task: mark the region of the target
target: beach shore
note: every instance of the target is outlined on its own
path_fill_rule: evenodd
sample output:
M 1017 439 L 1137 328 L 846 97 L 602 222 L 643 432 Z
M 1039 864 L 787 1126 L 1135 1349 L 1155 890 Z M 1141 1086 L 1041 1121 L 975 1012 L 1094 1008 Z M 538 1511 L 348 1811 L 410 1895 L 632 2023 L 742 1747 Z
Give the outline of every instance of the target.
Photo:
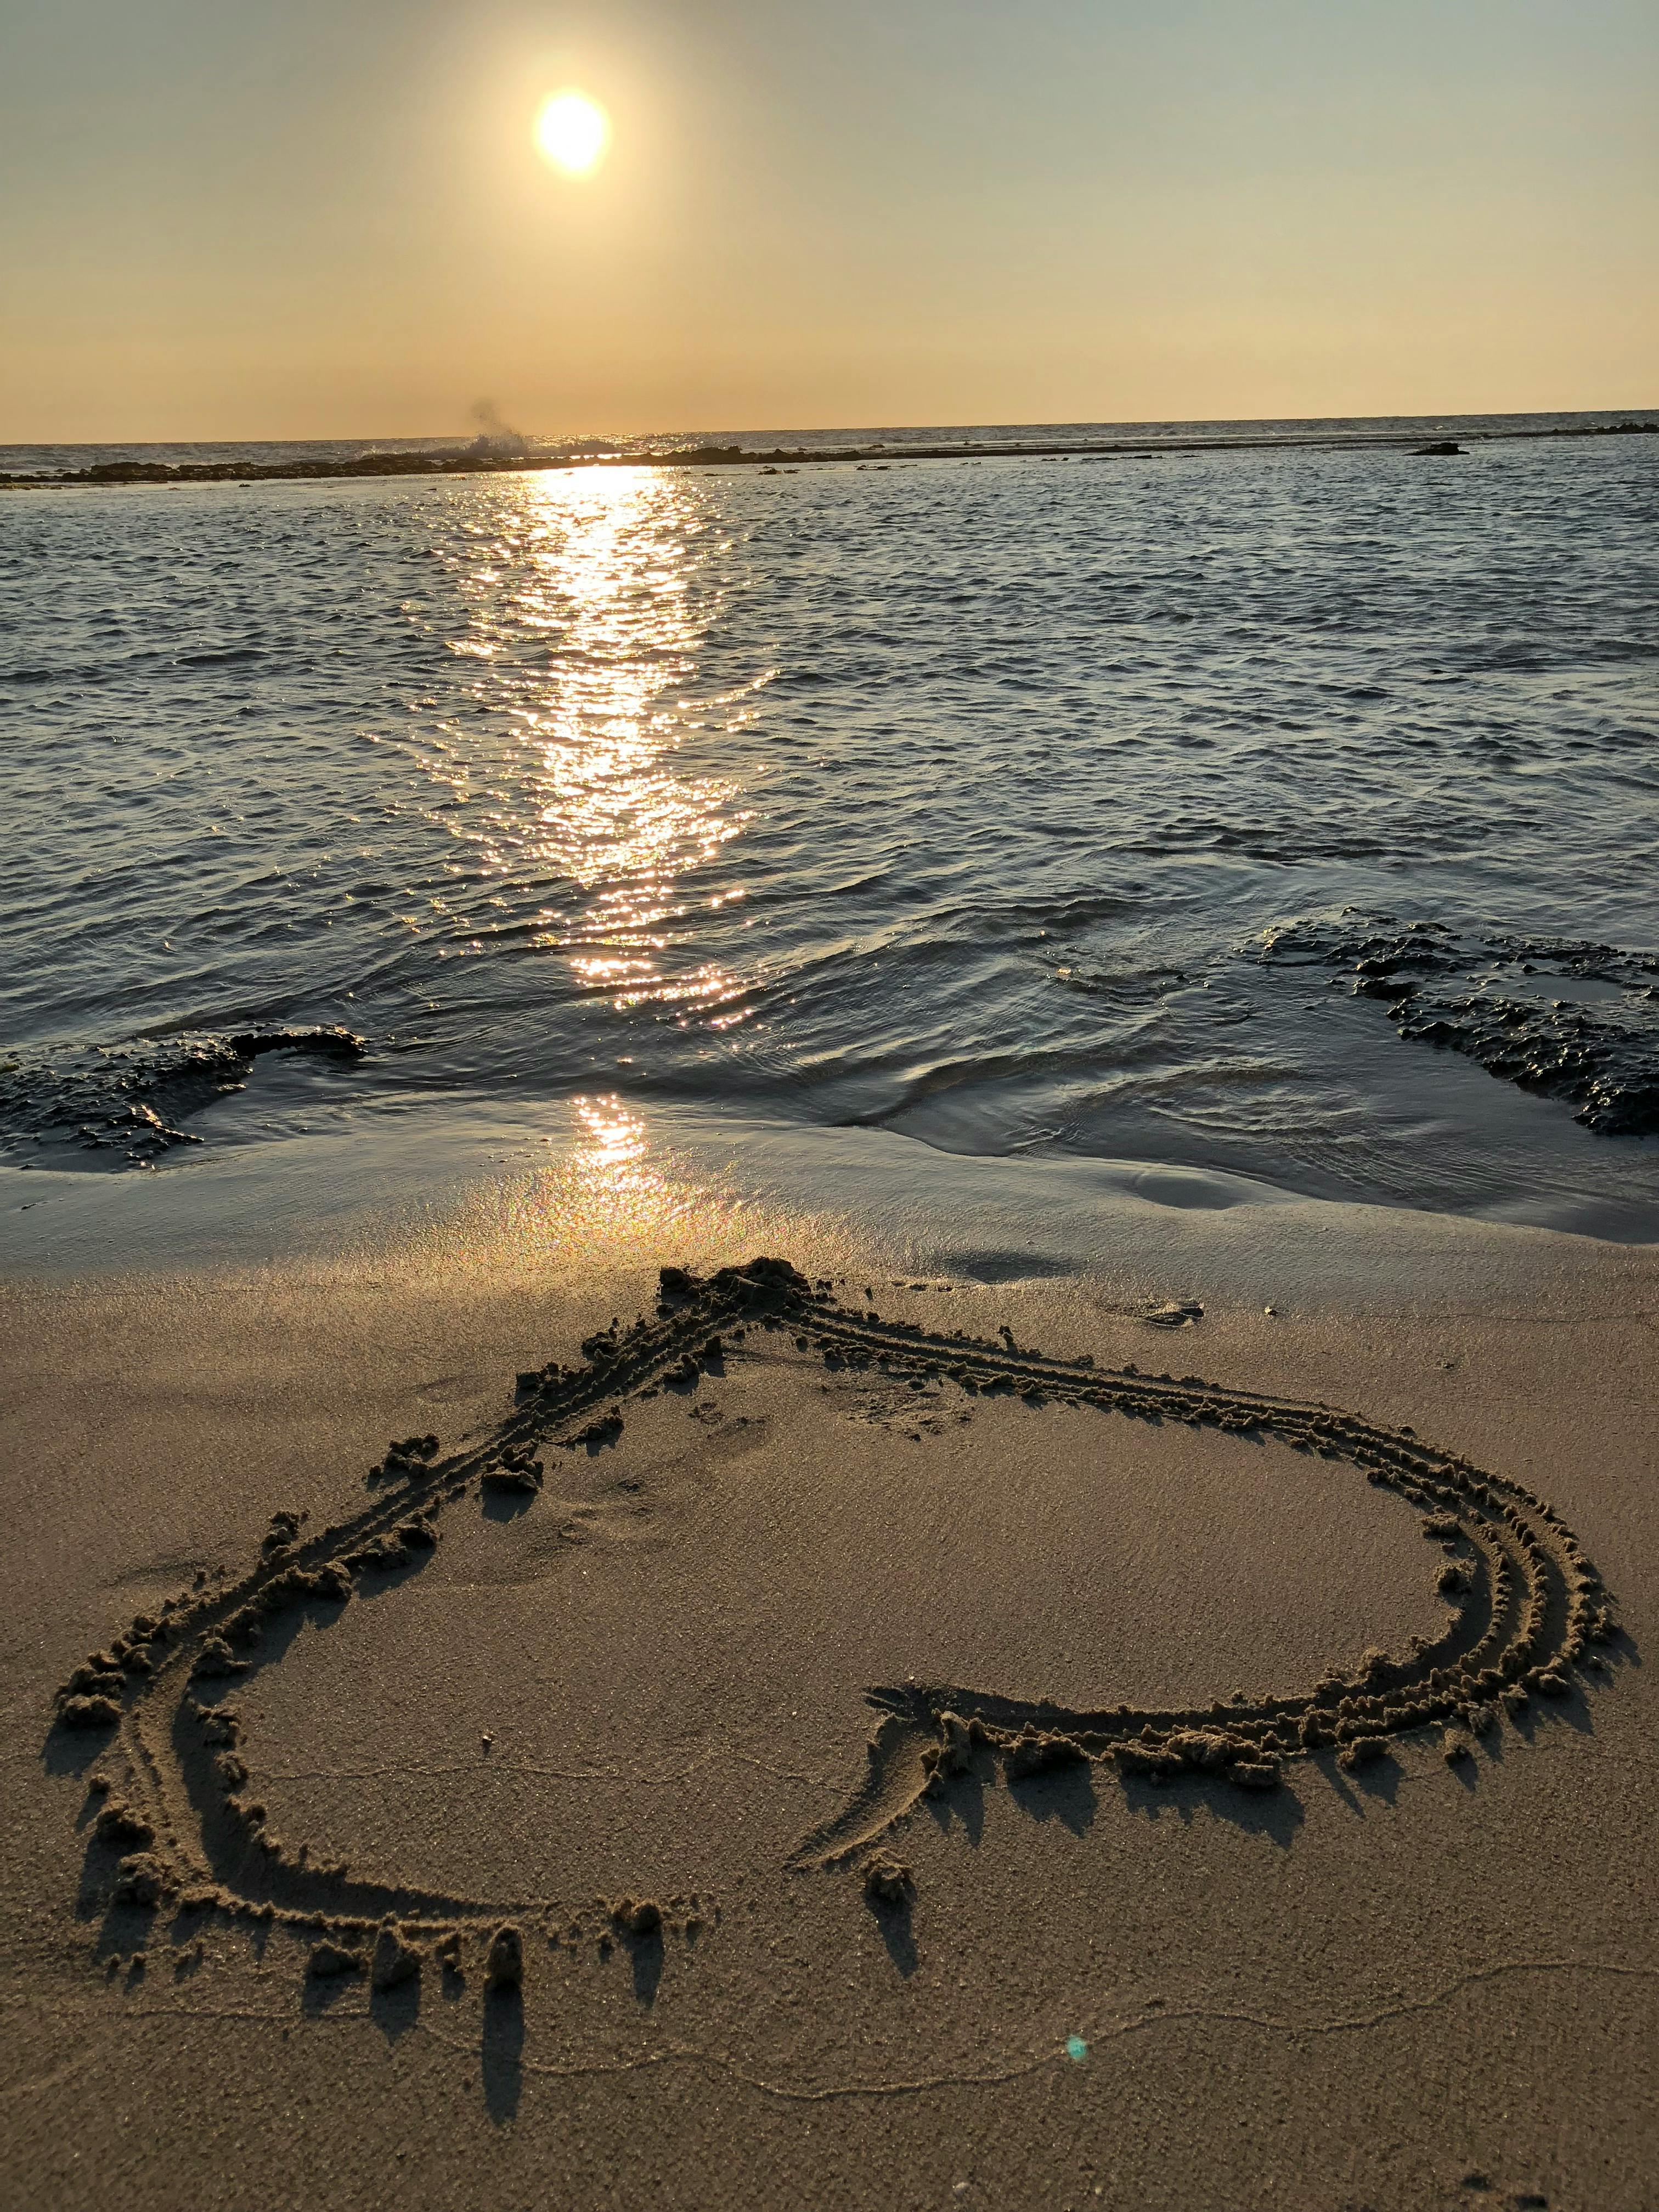
M 407 1231 L 240 1265 L 37 1268 L 5 1286 L 8 1613 L 0 2033 L 12 2201 L 27 2205 L 551 2204 L 1640 2206 L 1659 2160 L 1653 2062 L 1659 1983 L 1652 1884 L 1655 1331 L 1659 1266 L 1652 1249 L 1379 1209 L 1242 1202 L 1248 1194 L 993 1161 L 908 1165 L 917 1148 L 848 1132 L 805 1174 L 781 1142 L 739 1205 L 674 1174 L 630 1207 L 571 1165 Z M 1399 1724 L 1364 1765 L 1329 1741 L 1243 1756 L 1240 1735 L 1380 1650 L 1406 1656 L 1454 1632 L 1480 1557 L 1367 1467 L 1378 1437 L 1424 1468 L 1547 1507 L 1541 1551 L 1582 1559 L 1620 1629 L 1563 1660 L 1560 1607 L 1543 1632 L 1565 1690 L 1504 1703 L 1449 1668 L 1471 1713 Z M 1109 1740 L 1116 1708 L 1152 1717 L 1210 1709 L 1226 1755 L 1146 1773 Z M 172 1624 L 118 1687 L 118 1725 L 54 1726 L 73 1674 L 140 1620 Z M 283 1566 L 371 1551 L 347 1567 L 347 1601 L 303 1591 L 205 1672 L 202 1651 Z M 781 1306 L 708 1285 L 758 1252 L 781 1255 L 804 1279 Z M 380 1985 L 368 1971 L 384 1904 L 417 1971 Z M 979 1732 L 937 1771 L 937 1714 L 978 1699 Z M 191 1732 L 229 1707 L 218 1752 Z

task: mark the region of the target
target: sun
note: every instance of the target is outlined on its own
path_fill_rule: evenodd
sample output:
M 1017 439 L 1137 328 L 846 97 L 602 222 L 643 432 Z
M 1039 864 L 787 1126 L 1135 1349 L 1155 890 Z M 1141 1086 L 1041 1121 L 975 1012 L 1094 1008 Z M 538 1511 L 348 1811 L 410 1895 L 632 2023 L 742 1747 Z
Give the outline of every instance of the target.
M 611 137 L 611 124 L 605 109 L 584 93 L 568 88 L 550 95 L 538 110 L 532 135 L 538 151 L 550 164 L 568 177 L 578 178 L 591 175 L 604 158 Z

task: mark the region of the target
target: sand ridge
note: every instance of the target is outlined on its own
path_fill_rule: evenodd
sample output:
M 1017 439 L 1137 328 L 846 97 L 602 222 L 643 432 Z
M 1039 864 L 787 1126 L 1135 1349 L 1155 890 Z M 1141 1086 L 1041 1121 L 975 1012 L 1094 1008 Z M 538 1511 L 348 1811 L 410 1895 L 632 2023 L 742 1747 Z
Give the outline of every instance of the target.
M 120 1927 L 165 1904 L 313 1936 L 308 1970 L 321 1977 L 368 1972 L 381 1988 L 418 1976 L 428 1949 L 446 1970 L 459 1970 L 477 1948 L 491 1988 L 513 1984 L 523 1948 L 514 1915 L 568 1941 L 581 1932 L 568 1900 L 479 1896 L 364 1878 L 275 1835 L 239 1751 L 238 1680 L 258 1666 L 267 1627 L 307 1613 L 334 1618 L 361 1583 L 416 1573 L 437 1546 L 444 1509 L 477 1484 L 535 1491 L 544 1448 L 603 1449 L 622 1432 L 631 1398 L 697 1384 L 741 1352 L 750 1328 L 786 1334 L 797 1352 L 900 1383 L 944 1377 L 967 1391 L 1262 1436 L 1350 1466 L 1412 1504 L 1440 1557 L 1437 1585 L 1451 1608 L 1445 1632 L 1395 1655 L 1372 1649 L 1301 1696 L 1220 1694 L 1202 1708 L 1079 1710 L 947 1684 L 870 1686 L 877 1721 L 864 1773 L 841 1809 L 802 1840 L 793 1863 L 799 1871 L 856 1866 L 878 1911 L 908 1911 L 912 1876 L 888 1843 L 923 1798 L 999 1766 L 1010 1781 L 1085 1761 L 1152 1785 L 1182 1775 L 1229 1789 L 1278 1789 L 1288 1762 L 1333 1747 L 1346 1766 L 1385 1757 L 1391 1740 L 1439 1727 L 1447 1759 L 1462 1759 L 1504 1708 L 1578 1695 L 1620 1639 L 1607 1595 L 1571 1530 L 1532 1492 L 1401 1431 L 1379 1428 L 1328 1407 L 1037 1353 L 849 1310 L 785 1261 L 760 1259 L 702 1278 L 665 1267 L 655 1316 L 589 1337 L 581 1364 L 521 1373 L 514 1410 L 477 1443 L 444 1456 L 434 1435 L 408 1437 L 371 1472 L 372 1499 L 356 1516 L 312 1534 L 299 1513 L 275 1515 L 258 1560 L 240 1578 L 209 1580 L 146 1614 L 73 1672 L 58 1692 L 55 1731 L 109 1738 L 90 1784 L 101 1806 L 92 1823 L 82 1889 Z M 605 1942 L 659 1945 L 665 1930 L 693 1931 L 714 1906 L 696 1894 L 590 1902 Z

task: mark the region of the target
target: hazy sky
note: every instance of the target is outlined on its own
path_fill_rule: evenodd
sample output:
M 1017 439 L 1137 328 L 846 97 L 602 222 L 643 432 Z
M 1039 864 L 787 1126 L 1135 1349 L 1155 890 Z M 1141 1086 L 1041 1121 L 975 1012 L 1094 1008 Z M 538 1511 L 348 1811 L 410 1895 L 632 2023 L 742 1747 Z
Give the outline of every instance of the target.
M 636 0 L 564 7 L 485 0 L 9 0 L 0 10 L 0 441 L 413 434 L 465 429 L 480 398 L 538 432 L 1651 406 L 1659 402 L 1659 10 L 1648 0 Z M 544 94 L 580 86 L 610 110 L 615 141 L 594 179 L 564 181 L 536 155 L 530 130 Z

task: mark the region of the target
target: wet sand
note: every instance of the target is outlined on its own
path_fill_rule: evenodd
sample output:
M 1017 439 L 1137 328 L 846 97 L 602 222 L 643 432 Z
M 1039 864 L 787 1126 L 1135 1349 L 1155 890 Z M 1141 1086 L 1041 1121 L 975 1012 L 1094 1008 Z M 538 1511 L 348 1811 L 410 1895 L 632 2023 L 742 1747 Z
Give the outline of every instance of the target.
M 247 1270 L 15 1280 L 3 1293 L 9 1436 L 0 2063 L 14 2202 L 33 2205 L 609 2204 L 1641 2206 L 1658 2164 L 1652 1708 L 1654 1255 L 1533 1231 L 1306 1204 L 1202 1210 L 1103 1195 L 1068 1257 L 1036 1207 L 1021 1259 L 995 1171 L 928 1237 L 775 1206 L 556 1237 L 534 1249 L 432 1225 L 417 1243 Z

